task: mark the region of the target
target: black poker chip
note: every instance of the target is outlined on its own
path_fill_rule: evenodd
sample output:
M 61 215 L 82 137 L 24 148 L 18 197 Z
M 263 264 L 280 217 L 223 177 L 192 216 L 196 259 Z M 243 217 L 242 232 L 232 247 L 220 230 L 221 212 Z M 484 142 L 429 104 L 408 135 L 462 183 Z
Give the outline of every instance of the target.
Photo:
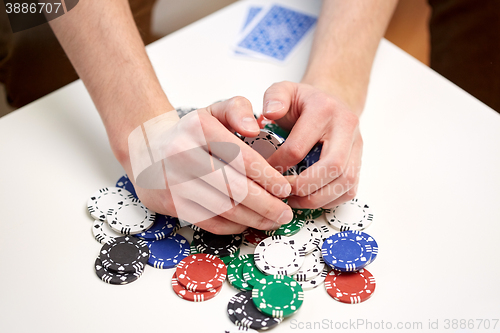
M 102 246 L 99 257 L 102 262 L 103 267 L 108 271 L 120 274 L 131 273 L 142 273 L 150 255 L 149 248 L 146 242 L 131 236 L 124 236 L 122 237 L 118 237 L 111 240 Z
M 118 285 L 123 285 L 128 284 L 135 281 L 143 274 L 139 272 L 120 274 L 113 272 L 111 272 L 103 266 L 100 258 L 97 258 L 95 262 L 95 271 L 97 276 L 103 281 L 109 284 Z
M 195 231 L 193 235 L 193 244 L 200 253 L 204 253 L 219 256 L 228 256 L 235 253 L 242 243 L 243 239 L 242 234 L 224 235 L 217 235 L 201 229 Z
M 257 330 L 267 330 L 281 323 L 282 319 L 266 315 L 259 311 L 252 300 L 252 291 L 243 291 L 237 294 L 238 298 L 235 300 L 234 307 L 234 315 L 237 319 L 236 325 L 246 327 Z
M 227 308 L 227 312 L 230 320 L 236 325 L 237 321 L 237 319 L 234 313 L 235 302 L 239 299 L 239 294 L 232 296 L 228 303 Z

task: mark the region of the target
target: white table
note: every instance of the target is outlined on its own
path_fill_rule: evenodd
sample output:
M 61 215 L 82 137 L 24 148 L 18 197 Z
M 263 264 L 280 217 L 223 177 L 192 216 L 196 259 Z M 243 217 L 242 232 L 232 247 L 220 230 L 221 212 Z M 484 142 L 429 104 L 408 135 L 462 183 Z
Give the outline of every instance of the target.
M 345 325 L 350 321 L 369 320 L 374 325 L 420 325 L 426 332 L 430 321 L 439 321 L 439 331 L 445 331 L 445 320 L 464 320 L 489 319 L 491 328 L 500 315 L 500 118 L 498 114 L 389 43 L 383 40 L 377 55 L 362 125 L 365 146 L 359 195 L 374 207 L 376 219 L 367 232 L 375 236 L 380 246 L 379 258 L 369 268 L 377 280 L 376 292 L 369 301 L 356 305 L 339 304 L 328 296 L 323 287 L 307 292 L 304 304 L 298 313 L 276 328 L 275 332 L 298 332 L 299 323 L 331 321 Z M 112 185 L 124 172 L 111 153 L 102 123 L 82 83 L 78 81 L 5 117 L 0 120 L 0 264 L 0 332 L 139 332 L 220 332 L 232 326 L 226 314 L 227 300 L 237 292 L 227 284 L 215 299 L 202 303 L 192 303 L 179 299 L 170 288 L 171 272 L 148 267 L 139 281 L 126 286 L 111 286 L 100 281 L 94 274 L 93 265 L 100 247 L 91 234 L 91 220 L 86 210 L 87 197 L 100 187 Z M 175 106 L 202 106 L 238 94 L 248 97 L 259 114 L 263 92 L 273 81 L 299 80 L 304 70 L 310 44 L 304 44 L 294 58 L 283 66 L 230 56 L 230 44 L 242 24 L 248 2 L 239 2 L 149 46 L 148 51 L 164 87 Z M 292 4 L 316 14 L 319 10 L 319 2 L 296 0 Z M 357 331 L 374 331 L 360 325 Z

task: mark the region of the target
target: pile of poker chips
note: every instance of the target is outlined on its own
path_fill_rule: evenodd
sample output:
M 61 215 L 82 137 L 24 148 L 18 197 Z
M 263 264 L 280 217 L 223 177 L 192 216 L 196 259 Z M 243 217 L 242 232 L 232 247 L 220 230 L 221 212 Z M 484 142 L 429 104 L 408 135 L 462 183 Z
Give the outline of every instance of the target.
M 263 330 L 273 327 L 298 310 L 304 298 L 304 290 L 315 288 L 324 282 L 327 293 L 338 302 L 358 303 L 370 298 L 375 288 L 375 280 L 365 267 L 376 258 L 378 246 L 372 237 L 359 231 L 369 226 L 374 219 L 369 207 L 356 198 L 331 210 L 294 210 L 294 220 L 275 231 L 262 231 L 250 228 L 241 235 L 219 236 L 191 225 L 194 230 L 191 246 L 187 239 L 176 232 L 180 227 L 176 218 L 145 211 L 142 216 L 155 216 L 154 223 L 147 228 L 143 222 L 140 228 L 124 227 L 124 223 L 130 224 L 131 217 L 115 223 L 123 226 L 114 228 L 106 219 L 109 211 L 114 212 L 128 200 L 134 203 L 135 211 L 139 211 L 140 203 L 135 196 L 132 184 L 125 175 L 117 183 L 117 188 L 108 188 L 99 190 L 100 204 L 89 206 L 89 212 L 99 226 L 94 233 L 96 240 L 107 246 L 122 241 L 124 237 L 144 242 L 150 251 L 147 263 L 156 268 L 176 268 L 171 279 L 172 290 L 183 299 L 196 302 L 209 300 L 217 295 L 223 287 L 222 277 L 226 274 L 230 285 L 240 291 L 228 303 L 228 316 L 236 324 L 244 328 Z M 137 280 L 144 270 L 144 259 L 135 263 L 122 262 L 120 267 L 115 259 L 111 266 L 109 257 L 104 265 L 100 255 L 96 262 L 96 274 L 108 283 L 125 284 Z M 358 243 L 363 255 L 358 258 L 343 258 L 332 244 L 339 245 L 351 238 Z M 206 259 L 202 265 L 219 266 L 218 279 L 207 273 L 202 275 L 193 263 L 194 257 L 201 255 Z M 254 253 L 239 255 L 242 244 L 247 249 L 255 245 Z M 185 264 L 180 262 L 191 262 L 189 272 L 177 273 Z M 278 295 L 288 294 L 284 302 Z M 178 241 L 159 242 L 169 238 Z M 206 281 L 218 281 L 207 286 Z M 122 232 L 132 234 L 123 237 Z M 165 244 L 157 247 L 151 244 Z M 270 286 L 261 291 L 264 285 Z M 353 261 L 356 265 L 347 265 Z

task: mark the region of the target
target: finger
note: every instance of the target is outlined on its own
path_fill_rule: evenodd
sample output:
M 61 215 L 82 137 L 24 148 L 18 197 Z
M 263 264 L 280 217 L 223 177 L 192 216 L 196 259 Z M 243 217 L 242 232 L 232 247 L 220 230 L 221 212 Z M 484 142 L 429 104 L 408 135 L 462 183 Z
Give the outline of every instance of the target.
M 287 170 L 291 167 L 297 165 L 322 138 L 324 134 L 324 132 L 320 126 L 324 125 L 324 120 L 318 112 L 310 112 L 307 105 L 302 112 L 310 114 L 306 117 L 299 117 L 286 140 L 275 153 L 268 158 L 268 163 L 272 166 L 279 170 Z
M 289 195 L 291 190 L 291 186 L 287 180 L 278 171 L 271 167 L 261 155 L 238 138 L 221 125 L 218 120 L 206 113 L 204 118 L 200 108 L 200 116 L 203 117 L 202 125 L 204 134 L 208 142 L 212 142 L 211 147 L 215 154 L 223 160 L 229 163 L 235 159 L 234 149 L 221 149 L 225 143 L 231 143 L 237 145 L 241 151 L 242 163 L 235 161 L 232 165 L 236 170 L 257 183 L 267 191 L 278 197 L 285 197 Z M 216 146 L 220 146 L 218 150 Z
M 297 192 L 311 192 L 305 196 L 294 196 L 290 197 L 288 202 L 292 207 L 307 208 L 317 208 L 322 207 L 336 200 L 352 189 L 358 183 L 359 177 L 359 171 L 361 164 L 362 146 L 360 143 L 356 143 L 353 147 L 346 167 L 341 175 L 333 180 L 333 181 L 318 188 L 316 183 L 311 183 L 303 186 L 303 188 L 297 188 Z M 321 177 L 325 177 L 325 175 L 318 175 Z
M 341 196 L 335 200 L 323 206 L 322 208 L 327 209 L 333 208 L 338 206 L 355 198 L 357 194 L 358 183 L 357 183 L 345 193 Z
M 197 222 L 195 225 L 203 229 L 212 233 L 222 235 L 235 234 L 239 234 L 243 232 L 247 227 L 243 225 L 235 223 L 224 218 L 220 216 L 214 216 L 210 218 L 203 221 Z
M 232 179 L 229 192 L 225 182 L 215 181 L 207 177 L 195 180 L 190 183 L 189 187 L 185 187 L 183 192 L 179 191 L 177 195 L 184 197 L 196 203 L 217 215 L 217 214 L 233 222 L 263 230 L 275 229 L 282 224 L 289 223 L 293 217 L 293 213 L 288 205 L 270 194 L 252 181 L 233 170 L 232 172 L 241 178 L 235 180 L 232 176 L 228 176 L 227 179 Z M 245 197 L 240 202 L 230 199 L 229 194 L 232 197 Z M 234 193 L 239 192 L 245 194 L 243 196 Z M 193 186 L 198 190 L 192 191 Z M 234 184 L 244 184 L 235 186 Z M 192 220 L 198 220 L 193 217 Z M 193 214 L 192 208 L 190 213 Z
M 233 130 L 243 135 L 252 137 L 258 135 L 260 129 L 254 116 L 252 106 L 249 100 L 243 97 L 234 97 L 228 100 L 216 103 L 206 108 L 209 113 L 216 118 L 226 127 L 231 130 Z
M 297 88 L 296 88 L 298 84 L 286 81 L 275 83 L 268 88 L 264 94 L 263 109 L 263 115 L 267 118 L 273 120 L 279 119 L 285 116 L 290 108 L 292 100 L 296 93 Z
M 358 128 L 351 128 L 357 125 L 351 124 L 340 124 L 334 128 L 332 137 L 327 141 L 323 142 L 322 150 L 319 161 L 302 172 L 292 185 L 292 194 L 300 196 L 305 196 L 310 194 L 334 180 L 344 173 L 350 161 L 361 161 L 362 141 Z

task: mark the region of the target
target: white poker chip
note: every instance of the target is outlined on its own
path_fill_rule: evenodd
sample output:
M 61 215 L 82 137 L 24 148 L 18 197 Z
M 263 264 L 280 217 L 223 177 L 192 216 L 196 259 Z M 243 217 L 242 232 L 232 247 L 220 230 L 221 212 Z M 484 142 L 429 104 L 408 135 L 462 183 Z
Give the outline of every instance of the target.
M 261 129 L 259 134 L 255 137 L 242 137 L 242 140 L 246 143 L 266 159 L 270 157 L 284 142 L 284 139 L 278 135 L 270 131 L 265 129 Z
M 95 239 L 101 244 L 106 244 L 111 240 L 115 238 L 123 236 L 123 234 L 117 232 L 111 228 L 107 222 L 104 222 L 99 220 L 95 220 L 92 227 L 92 231 Z
M 294 235 L 288 237 L 294 239 L 296 244 L 300 246 L 304 251 L 306 255 L 312 252 L 319 247 L 322 243 L 322 233 L 320 229 L 312 224 L 311 223 L 308 229 L 307 226 L 304 227 L 297 233 Z
M 373 220 L 373 214 L 369 206 L 358 199 L 355 198 L 332 209 L 325 209 L 325 215 L 327 220 L 333 227 L 341 232 L 351 230 L 363 230 L 371 224 Z
M 296 245 L 294 240 L 284 236 L 275 235 L 261 241 L 256 247 L 254 254 L 254 260 L 257 267 L 263 272 L 272 275 L 292 275 L 298 272 L 304 261 L 305 254 L 303 249 L 300 249 L 298 245 Z
M 98 190 L 89 198 L 87 204 L 88 210 L 92 218 L 97 220 L 106 221 L 107 212 L 111 209 L 116 209 L 120 203 L 130 200 L 134 199 L 134 196 L 128 191 L 124 189 L 116 187 L 107 187 Z
M 324 283 L 325 279 L 328 274 L 329 270 L 328 266 L 325 265 L 325 267 L 321 273 L 312 279 L 311 280 L 303 281 L 298 282 L 304 290 L 310 290 L 315 288 Z
M 305 256 L 304 262 L 300 269 L 296 274 L 292 276 L 296 281 L 305 281 L 310 280 L 316 277 L 323 271 L 325 267 L 325 263 L 322 257 L 320 249 L 316 247 L 314 251 L 309 254 Z
M 154 223 L 156 214 L 147 208 L 137 199 L 133 199 L 131 200 L 122 202 L 116 209 L 110 209 L 107 215 L 107 221 L 112 229 L 125 235 L 131 235 L 140 233 L 150 228 Z
M 322 214 L 322 215 L 315 219 L 311 220 L 307 220 L 305 225 L 314 225 L 321 231 L 322 237 L 322 242 L 334 234 L 338 233 L 338 231 L 332 228 L 326 219 L 325 214 Z M 320 248 L 321 246 L 323 244 L 320 244 Z

